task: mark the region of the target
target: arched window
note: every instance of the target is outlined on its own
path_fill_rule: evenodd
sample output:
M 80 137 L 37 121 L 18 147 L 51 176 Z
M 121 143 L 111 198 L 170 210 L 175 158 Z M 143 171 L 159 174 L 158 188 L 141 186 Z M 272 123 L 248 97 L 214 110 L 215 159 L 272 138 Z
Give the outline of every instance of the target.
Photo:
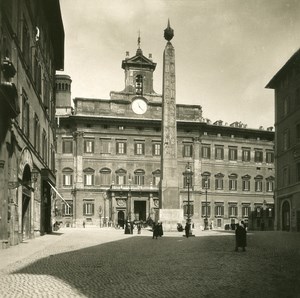
M 233 173 L 228 176 L 229 178 L 229 190 L 232 191 L 236 191 L 237 189 L 237 181 L 238 175 L 234 173 Z
M 160 179 L 161 171 L 159 169 L 155 170 L 153 173 L 152 171 L 153 179 L 153 184 L 154 186 L 158 186 L 160 182 Z
M 125 185 L 126 183 L 126 177 L 127 171 L 123 169 L 119 169 L 115 172 L 116 174 L 116 184 L 119 185 Z
M 215 175 L 215 189 L 218 190 L 223 190 L 223 181 L 224 175 L 225 174 L 219 173 Z
M 89 167 L 90 168 L 87 168 L 83 170 L 84 174 L 84 185 L 87 186 L 93 186 L 94 184 L 94 176 L 95 170 Z
M 142 169 L 137 169 L 134 173 L 134 181 L 136 185 L 144 185 L 144 183 L 145 171 Z
M 65 168 L 62 170 L 63 176 L 63 186 L 72 186 L 73 180 L 73 169 L 69 168 Z
M 262 192 L 262 184 L 263 176 L 261 175 L 256 175 L 258 176 L 254 177 L 255 183 L 255 191 L 258 192 Z
M 210 189 L 210 179 L 211 173 L 209 172 L 204 172 L 201 174 L 202 178 L 202 189 L 206 189 L 204 188 Z
M 110 185 L 111 183 L 111 170 L 108 168 L 103 168 L 99 170 L 100 174 L 100 181 L 101 185 Z
M 251 176 L 247 174 L 247 175 L 242 176 L 242 190 L 245 191 L 250 191 L 250 182 Z

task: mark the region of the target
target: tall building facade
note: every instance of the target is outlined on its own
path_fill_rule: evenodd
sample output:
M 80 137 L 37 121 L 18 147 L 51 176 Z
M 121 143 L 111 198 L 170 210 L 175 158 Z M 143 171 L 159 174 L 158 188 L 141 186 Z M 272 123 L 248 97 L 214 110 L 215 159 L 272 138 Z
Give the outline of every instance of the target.
M 130 57 L 128 51 L 122 64 L 125 74 L 125 89 L 120 92 L 111 91 L 109 99 L 74 98 L 74 111 L 71 104 L 71 79 L 66 76 L 57 76 L 57 105 L 62 107 L 57 110 L 57 181 L 58 189 L 65 201 L 57 201 L 57 220 L 62 221 L 65 226 L 76 227 L 84 224 L 98 226 L 115 225 L 124 226 L 125 221 L 144 220 L 159 220 L 160 209 L 162 205 L 160 193 L 162 141 L 162 96 L 153 90 L 153 73 L 156 67 L 151 55 L 147 59 L 139 46 L 134 56 Z M 273 197 L 274 175 L 274 132 L 269 129 L 249 129 L 238 121 L 227 126 L 220 120 L 212 124 L 204 119 L 201 105 L 175 104 L 176 123 L 177 167 L 178 197 L 178 205 L 183 215 L 178 220 L 182 225 L 189 213 L 194 228 L 203 228 L 206 217 L 209 226 L 220 229 L 229 228 L 239 220 L 246 220 L 250 229 L 273 229 L 274 221 L 274 202 Z M 193 174 L 191 183 L 187 184 L 187 180 L 184 174 L 188 163 Z M 163 177 L 168 181 L 174 177 Z
M 276 217 L 276 229 L 287 231 L 300 231 L 300 70 L 300 50 L 298 50 L 275 75 L 265 87 L 274 89 L 275 93 L 275 157 L 276 179 L 275 195 Z
M 0 235 L 1 247 L 6 247 L 17 244 L 26 239 L 52 231 L 52 211 L 53 189 L 55 182 L 55 71 L 63 69 L 64 61 L 64 33 L 59 4 L 59 0 L 31 1 L 2 0 L 0 10 L 0 105 L 0 202 Z

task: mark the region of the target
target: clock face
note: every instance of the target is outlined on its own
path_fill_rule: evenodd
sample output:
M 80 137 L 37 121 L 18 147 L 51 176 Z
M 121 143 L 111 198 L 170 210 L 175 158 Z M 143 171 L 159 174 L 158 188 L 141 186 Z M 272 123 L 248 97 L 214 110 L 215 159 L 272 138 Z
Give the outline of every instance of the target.
M 132 111 L 133 109 L 134 113 L 139 114 L 144 114 L 147 110 L 147 103 L 142 99 L 135 99 L 132 103 Z

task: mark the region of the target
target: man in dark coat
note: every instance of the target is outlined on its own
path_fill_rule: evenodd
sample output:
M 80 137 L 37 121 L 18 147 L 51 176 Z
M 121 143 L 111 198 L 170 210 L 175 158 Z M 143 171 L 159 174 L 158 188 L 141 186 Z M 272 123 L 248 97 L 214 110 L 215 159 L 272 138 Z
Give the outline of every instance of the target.
M 153 231 L 153 239 L 156 238 L 156 240 L 159 235 L 159 227 L 158 223 L 153 223 L 153 229 L 152 227 Z
M 186 223 L 185 228 L 185 234 L 187 238 L 189 237 L 190 225 L 189 223 Z
M 238 251 L 238 248 L 241 247 L 244 252 L 247 245 L 246 236 L 246 230 L 244 226 L 244 222 L 242 220 L 241 225 L 238 223 L 235 231 L 236 243 L 235 251 Z
M 161 222 L 159 223 L 158 224 L 158 234 L 160 237 L 163 236 L 163 227 Z

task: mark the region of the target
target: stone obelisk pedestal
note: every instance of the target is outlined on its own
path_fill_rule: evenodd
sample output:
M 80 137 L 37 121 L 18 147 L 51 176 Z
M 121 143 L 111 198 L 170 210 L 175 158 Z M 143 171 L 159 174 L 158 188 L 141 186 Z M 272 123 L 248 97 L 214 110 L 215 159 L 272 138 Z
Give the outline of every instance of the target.
M 177 137 L 176 114 L 176 103 L 175 68 L 175 50 L 170 41 L 173 38 L 174 32 L 168 21 L 168 26 L 164 32 L 164 36 L 167 42 L 164 52 L 163 71 L 163 87 L 162 110 L 162 139 L 161 162 L 161 178 L 160 201 L 160 209 L 159 218 L 163 225 L 165 231 L 176 231 L 178 223 L 183 221 L 183 210 L 180 206 L 178 170 L 177 163 Z

